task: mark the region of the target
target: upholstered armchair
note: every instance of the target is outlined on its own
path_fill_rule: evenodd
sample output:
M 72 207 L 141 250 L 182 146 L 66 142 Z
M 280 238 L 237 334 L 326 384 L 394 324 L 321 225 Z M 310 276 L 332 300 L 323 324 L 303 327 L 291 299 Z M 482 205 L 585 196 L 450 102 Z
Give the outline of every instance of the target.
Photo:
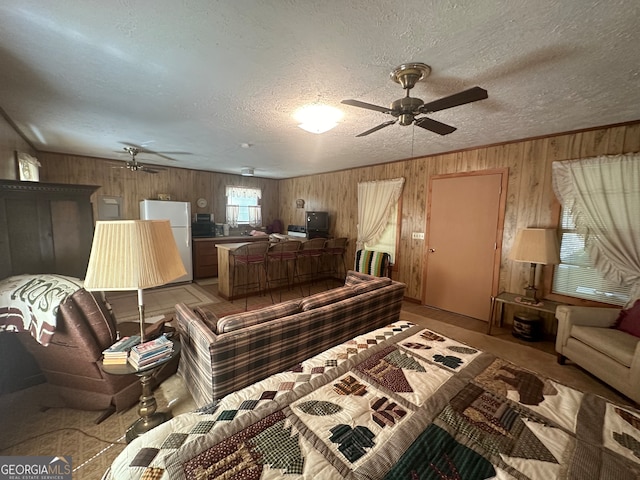
M 108 375 L 101 368 L 102 352 L 116 341 L 119 330 L 127 329 L 128 324 L 117 325 L 107 305 L 99 294 L 95 295 L 81 288 L 61 303 L 58 310 L 55 331 L 47 346 L 37 342 L 29 332 L 14 333 L 27 350 L 35 359 L 47 381 L 50 395 L 41 399 L 43 406 L 63 406 L 77 409 L 103 411 L 97 419 L 98 423 L 115 411 L 121 411 L 129 408 L 136 404 L 141 394 L 140 382 L 136 375 Z M 154 372 L 155 386 L 177 370 L 177 358 Z M 139 333 L 139 324 L 132 322 L 130 330 L 121 332 L 122 335 Z
M 558 321 L 558 331 L 556 341 L 556 348 L 559 363 L 564 364 L 567 358 L 574 362 L 629 398 L 640 404 L 640 338 L 615 327 L 621 310 L 617 308 L 607 308 L 572 306 L 557 306 L 556 317 Z

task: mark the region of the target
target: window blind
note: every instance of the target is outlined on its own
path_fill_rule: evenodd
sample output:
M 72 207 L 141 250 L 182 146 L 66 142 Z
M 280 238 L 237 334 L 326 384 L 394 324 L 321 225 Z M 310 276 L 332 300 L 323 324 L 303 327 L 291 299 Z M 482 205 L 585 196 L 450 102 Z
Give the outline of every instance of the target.
M 629 300 L 630 288 L 618 285 L 604 279 L 595 268 L 594 264 L 590 259 L 585 249 L 584 236 L 576 230 L 574 221 L 569 211 L 563 207 L 560 228 L 560 258 L 561 262 L 554 270 L 553 286 L 552 291 L 558 294 L 622 306 Z

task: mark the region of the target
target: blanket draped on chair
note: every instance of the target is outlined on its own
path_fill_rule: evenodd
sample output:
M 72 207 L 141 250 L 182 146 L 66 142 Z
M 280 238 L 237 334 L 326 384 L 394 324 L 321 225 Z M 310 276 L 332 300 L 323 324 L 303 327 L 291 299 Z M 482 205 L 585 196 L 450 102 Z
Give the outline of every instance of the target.
M 11 331 L 15 332 L 28 331 L 40 344 L 47 346 L 55 331 L 58 308 L 70 295 L 82 288 L 83 284 L 82 280 L 76 278 L 59 275 L 47 274 L 21 275 L 10 277 L 0 281 L 0 331 Z

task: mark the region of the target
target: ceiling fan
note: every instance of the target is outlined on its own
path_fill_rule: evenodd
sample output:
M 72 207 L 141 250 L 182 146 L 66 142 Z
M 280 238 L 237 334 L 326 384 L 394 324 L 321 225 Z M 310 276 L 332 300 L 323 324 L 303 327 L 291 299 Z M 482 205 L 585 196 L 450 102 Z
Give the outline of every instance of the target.
M 131 156 L 131 160 L 127 162 L 125 166 L 115 166 L 112 168 L 126 168 L 132 172 L 136 172 L 140 171 L 152 174 L 155 174 L 162 170 L 166 170 L 166 168 L 154 166 L 152 167 L 142 164 L 137 161 L 136 156 L 140 151 L 137 147 L 124 147 L 124 150 Z
M 429 76 L 431 68 L 423 63 L 407 63 L 399 66 L 390 73 L 391 79 L 402 86 L 406 91 L 405 97 L 394 101 L 389 108 L 351 99 L 341 101 L 342 104 L 373 110 L 392 115 L 396 119 L 385 122 L 355 136 L 358 137 L 365 136 L 398 122 L 404 126 L 413 124 L 441 135 L 451 134 L 457 128 L 426 117 L 415 118 L 422 114 L 427 114 L 488 98 L 487 91 L 479 87 L 475 87 L 431 102 L 425 103 L 419 98 L 410 97 L 410 91 L 417 82 Z

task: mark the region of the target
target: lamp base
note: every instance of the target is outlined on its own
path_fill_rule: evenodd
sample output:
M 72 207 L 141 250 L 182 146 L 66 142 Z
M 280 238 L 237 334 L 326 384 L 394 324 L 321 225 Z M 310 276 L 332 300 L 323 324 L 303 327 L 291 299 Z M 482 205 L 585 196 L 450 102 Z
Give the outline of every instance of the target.
M 534 304 L 538 304 L 539 303 L 539 299 L 537 297 L 537 290 L 534 286 L 530 285 L 528 285 L 525 289 L 525 296 L 520 298 L 520 303 Z

